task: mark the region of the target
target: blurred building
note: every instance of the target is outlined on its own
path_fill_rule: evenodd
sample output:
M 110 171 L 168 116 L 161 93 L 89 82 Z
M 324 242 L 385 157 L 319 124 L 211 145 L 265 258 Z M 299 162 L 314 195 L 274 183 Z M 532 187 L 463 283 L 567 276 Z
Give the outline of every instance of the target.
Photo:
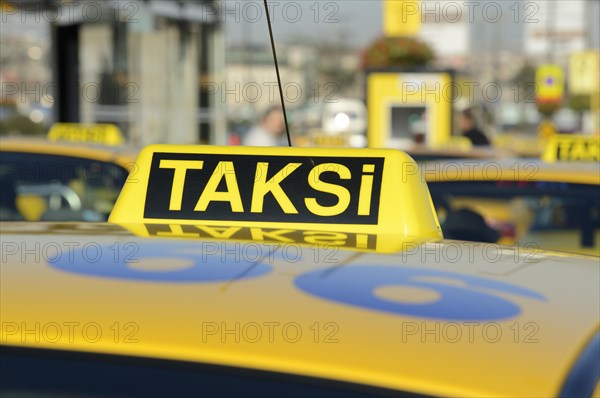
M 489 79 L 497 78 L 501 80 L 508 78 L 527 61 L 534 63 L 551 62 L 567 65 L 569 53 L 589 48 L 600 48 L 600 25 L 597 20 L 600 13 L 600 0 L 574 0 L 566 1 L 544 0 L 518 0 L 511 2 L 458 2 L 450 0 L 425 0 L 414 2 L 420 23 L 418 37 L 428 43 L 435 51 L 438 66 L 451 67 L 457 69 L 470 69 L 482 74 Z M 405 10 L 412 10 L 408 4 Z
M 468 66 L 469 57 L 471 44 L 469 34 L 469 25 L 468 18 L 464 4 L 457 2 L 452 2 L 448 0 L 439 2 L 425 2 L 421 3 L 421 26 L 419 34 L 419 38 L 427 43 L 433 50 L 436 55 L 436 62 L 437 66 L 450 68 L 461 70 Z
M 357 73 L 360 58 L 357 50 L 340 46 L 334 48 L 330 43 L 316 44 L 308 40 L 304 41 L 298 40 L 284 45 L 277 45 L 277 54 L 286 106 L 290 110 L 326 102 L 333 102 L 345 97 L 362 97 L 363 87 Z M 241 45 L 228 49 L 226 63 L 226 82 L 220 87 L 215 87 L 215 96 L 226 102 L 228 118 L 241 120 L 256 119 L 268 106 L 280 104 L 280 99 L 272 51 L 269 46 Z
M 218 16 L 219 9 L 213 0 L 162 1 L 145 0 L 117 1 L 80 0 L 76 2 L 53 0 L 11 0 L 16 9 L 2 10 L 13 25 L 12 30 L 18 32 L 33 21 L 36 26 L 47 26 L 51 41 L 48 55 L 52 77 L 50 82 L 43 85 L 44 94 L 52 96 L 55 121 L 88 123 L 107 122 L 118 124 L 132 143 L 143 145 L 155 142 L 178 143 L 195 143 L 200 142 L 225 143 L 224 104 L 214 100 L 205 90 L 206 82 L 222 82 L 224 65 L 224 39 Z
M 265 46 L 241 46 L 230 48 L 227 53 L 226 64 L 226 78 L 224 84 L 214 87 L 214 95 L 217 99 L 226 103 L 227 112 L 230 119 L 245 120 L 255 120 L 265 110 L 270 106 L 280 104 L 280 97 L 272 50 Z M 298 106 L 304 101 L 305 77 L 301 70 L 296 65 L 291 63 L 288 51 L 278 51 L 278 60 L 283 89 L 287 107 L 291 109 Z
M 535 87 L 531 85 L 536 66 L 545 63 L 559 64 L 568 73 L 569 57 L 573 52 L 600 47 L 600 26 L 597 19 L 600 14 L 600 1 L 578 0 L 563 1 L 547 0 L 528 0 L 481 2 L 459 2 L 448 0 L 423 0 L 415 3 L 420 23 L 417 35 L 434 49 L 436 56 L 436 66 L 455 69 L 464 73 L 469 84 L 474 85 L 473 95 L 461 95 L 456 107 L 480 106 L 488 110 L 491 125 L 517 127 L 521 130 L 535 133 L 541 117 L 537 111 L 535 100 Z
M 597 20 L 600 15 L 600 1 L 594 0 L 581 0 L 561 1 L 539 0 L 531 3 L 535 4 L 535 15 L 531 16 L 525 25 L 524 36 L 524 50 L 528 57 L 538 62 L 556 63 L 564 67 L 568 65 L 569 55 L 573 52 L 587 49 L 600 47 L 600 25 Z
M 54 120 L 53 107 L 54 99 L 50 90 L 44 90 L 52 82 L 52 73 L 50 67 L 50 30 L 48 25 L 40 25 L 33 19 L 23 21 L 16 15 L 18 11 L 16 7 L 11 4 L 0 2 L 0 16 L 2 20 L 0 31 L 0 132 L 4 135 L 24 132 L 33 135 L 43 133 Z

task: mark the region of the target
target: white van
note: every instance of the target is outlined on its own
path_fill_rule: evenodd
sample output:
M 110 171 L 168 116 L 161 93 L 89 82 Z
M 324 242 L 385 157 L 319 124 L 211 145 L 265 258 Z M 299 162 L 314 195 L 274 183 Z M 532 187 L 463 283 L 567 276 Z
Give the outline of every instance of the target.
M 302 136 L 301 143 L 310 146 L 341 146 L 366 147 L 367 110 L 365 104 L 360 100 L 347 98 L 335 100 L 337 102 L 321 102 L 300 108 L 291 114 L 293 136 Z

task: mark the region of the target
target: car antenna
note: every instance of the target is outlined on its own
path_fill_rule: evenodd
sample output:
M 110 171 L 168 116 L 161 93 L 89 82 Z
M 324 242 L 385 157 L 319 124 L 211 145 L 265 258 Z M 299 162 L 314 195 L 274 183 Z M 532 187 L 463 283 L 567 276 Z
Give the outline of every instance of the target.
M 287 116 L 284 99 L 281 81 L 279 69 L 274 40 L 267 0 L 264 0 L 264 4 L 266 13 L 267 22 L 269 29 L 270 40 L 271 44 L 274 61 L 278 83 L 280 97 L 284 119 L 287 137 L 289 147 L 292 147 L 292 143 L 288 123 Z

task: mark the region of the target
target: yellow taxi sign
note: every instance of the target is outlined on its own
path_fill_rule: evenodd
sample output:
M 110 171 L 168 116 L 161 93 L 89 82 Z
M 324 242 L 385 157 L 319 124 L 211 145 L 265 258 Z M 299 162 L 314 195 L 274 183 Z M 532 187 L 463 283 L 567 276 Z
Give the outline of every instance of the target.
M 66 123 L 57 123 L 52 126 L 48 134 L 48 140 L 53 141 L 62 141 L 98 144 L 110 146 L 118 146 L 123 145 L 125 141 L 122 133 L 116 125 L 110 124 L 88 124 Z
M 257 240 L 258 235 L 266 233 L 273 234 L 273 228 L 285 235 L 282 229 L 304 232 L 327 231 L 367 235 L 380 234 L 400 236 L 417 241 L 440 239 L 442 235 L 427 186 L 420 176 L 416 163 L 407 155 L 399 151 L 384 149 L 380 150 L 315 148 L 281 148 L 153 145 L 143 149 L 137 160 L 138 172 L 130 174 L 108 221 L 128 227 L 143 226 L 144 236 L 152 235 L 152 231 L 182 236 L 202 233 L 202 229 L 178 228 L 183 225 L 218 227 L 248 227 L 251 240 Z M 233 238 L 239 230 L 215 230 L 215 238 Z M 365 237 L 358 236 L 355 247 L 365 245 Z
M 559 101 L 562 99 L 564 92 L 564 71 L 560 66 L 551 64 L 540 65 L 536 70 L 536 78 L 537 98 L 538 102 L 554 102 Z
M 555 135 L 550 140 L 542 156 L 542 160 L 547 162 L 568 161 L 600 161 L 600 136 L 570 135 Z
M 421 12 L 420 7 L 421 3 L 413 0 L 384 0 L 383 5 L 383 25 L 385 35 L 389 37 L 402 36 L 416 37 L 419 33 L 421 28 Z

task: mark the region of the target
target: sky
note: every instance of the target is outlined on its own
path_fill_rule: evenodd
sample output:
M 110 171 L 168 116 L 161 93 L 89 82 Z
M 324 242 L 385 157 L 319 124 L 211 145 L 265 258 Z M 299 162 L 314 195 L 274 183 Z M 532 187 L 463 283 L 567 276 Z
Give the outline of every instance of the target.
M 283 42 L 296 37 L 310 38 L 314 40 L 338 42 L 342 41 L 362 49 L 383 34 L 382 23 L 383 0 L 268 0 L 276 42 Z M 444 10 L 448 3 L 455 3 L 474 11 L 464 11 L 467 16 L 475 18 L 470 23 L 471 37 L 474 50 L 484 50 L 493 45 L 497 50 L 518 51 L 522 49 L 523 29 L 528 26 L 545 23 L 546 6 L 550 4 L 562 6 L 561 10 L 573 0 L 480 0 L 476 1 L 464 0 L 416 0 L 420 9 L 435 9 L 436 5 Z M 229 44 L 268 44 L 268 30 L 264 8 L 263 0 L 224 0 L 220 6 L 221 19 L 224 24 Z M 587 20 L 571 20 L 572 16 L 560 13 L 555 16 L 555 26 L 564 28 L 568 25 L 573 25 L 570 29 L 576 29 L 578 25 L 587 24 L 598 32 L 597 12 L 599 0 L 584 0 L 597 4 L 591 10 L 593 15 L 587 15 Z M 490 5 L 500 6 L 502 18 L 497 24 L 482 20 L 483 12 Z M 598 39 L 591 33 L 593 44 L 598 46 Z
M 315 40 L 339 42 L 343 41 L 356 47 L 364 47 L 382 34 L 382 0 L 343 0 L 339 1 L 325 0 L 269 0 L 269 8 L 276 42 L 284 42 L 294 38 L 305 37 Z M 227 0 L 221 6 L 222 19 L 225 23 L 228 44 L 267 44 L 269 40 L 267 21 L 262 0 Z

